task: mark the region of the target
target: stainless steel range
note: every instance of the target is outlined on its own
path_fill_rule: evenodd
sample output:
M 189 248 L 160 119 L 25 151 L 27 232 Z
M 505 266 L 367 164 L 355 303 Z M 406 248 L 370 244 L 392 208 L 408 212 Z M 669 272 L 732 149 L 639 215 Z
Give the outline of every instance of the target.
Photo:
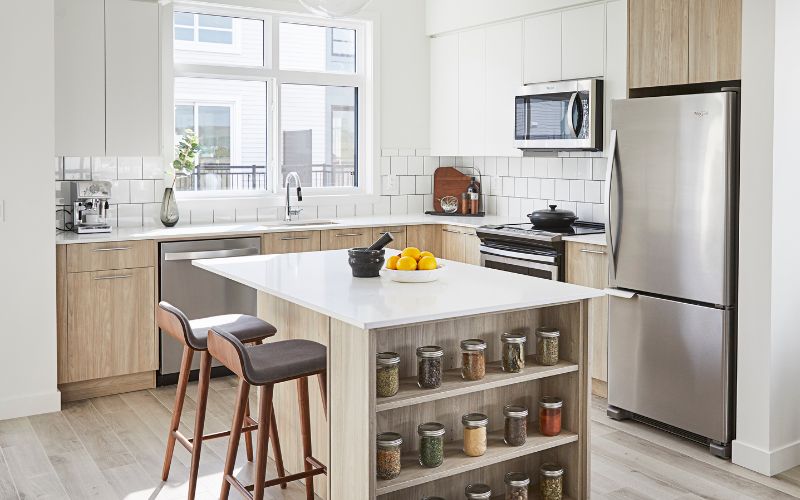
M 531 223 L 481 226 L 477 230 L 477 235 L 481 240 L 481 266 L 532 276 L 560 281 L 565 280 L 564 250 L 565 244 L 562 237 L 573 235 L 602 234 L 605 230 L 602 223 L 576 222 L 571 226 L 562 230 L 543 230 L 534 228 Z

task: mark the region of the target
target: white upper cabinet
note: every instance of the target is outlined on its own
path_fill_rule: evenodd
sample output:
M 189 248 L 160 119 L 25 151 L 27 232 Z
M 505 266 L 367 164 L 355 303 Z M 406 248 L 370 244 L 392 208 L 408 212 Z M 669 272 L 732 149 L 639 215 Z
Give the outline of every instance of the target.
M 605 101 L 604 114 L 604 127 L 605 137 L 604 144 L 608 145 L 611 127 L 612 111 L 611 101 L 617 99 L 626 99 L 628 90 L 627 79 L 627 0 L 615 0 L 607 3 L 606 20 L 606 69 L 604 83 L 604 97 Z
M 522 21 L 517 21 L 488 27 L 485 31 L 486 49 L 485 55 L 486 63 L 485 75 L 486 81 L 485 156 L 521 156 L 522 152 L 514 146 L 515 110 L 515 98 L 522 84 Z
M 562 12 L 558 12 L 524 19 L 524 84 L 561 80 L 562 66 Z
M 561 79 L 566 80 L 583 78 L 600 77 L 604 75 L 605 17 L 605 5 L 599 4 L 586 7 L 567 10 L 562 13 L 561 44 Z
M 105 154 L 105 65 L 104 42 L 104 0 L 60 0 L 55 3 L 55 151 L 57 156 L 101 156 Z
M 458 149 L 459 155 L 472 156 L 481 156 L 485 155 L 486 107 L 487 86 L 486 81 L 486 34 L 484 29 L 478 29 L 459 34 L 458 59 Z
M 57 0 L 56 4 L 55 27 L 55 152 L 57 156 L 160 156 L 160 129 L 159 4 L 154 0 Z
M 455 34 L 438 37 L 431 39 L 431 85 L 430 106 L 431 146 L 432 154 L 436 156 L 459 156 L 459 35 Z
M 160 155 L 159 62 L 159 3 L 131 0 L 106 0 L 106 156 L 156 156 Z

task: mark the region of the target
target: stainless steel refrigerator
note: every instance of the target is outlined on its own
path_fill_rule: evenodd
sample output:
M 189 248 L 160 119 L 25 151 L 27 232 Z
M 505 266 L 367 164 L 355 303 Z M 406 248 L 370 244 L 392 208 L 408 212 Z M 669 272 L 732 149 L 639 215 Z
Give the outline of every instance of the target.
M 708 444 L 713 454 L 728 457 L 734 432 L 736 291 L 739 133 L 738 92 L 733 90 L 713 93 L 620 100 L 613 102 L 611 149 L 606 180 L 608 221 L 606 232 L 609 251 L 609 345 L 608 416 L 619 419 L 635 418 Z

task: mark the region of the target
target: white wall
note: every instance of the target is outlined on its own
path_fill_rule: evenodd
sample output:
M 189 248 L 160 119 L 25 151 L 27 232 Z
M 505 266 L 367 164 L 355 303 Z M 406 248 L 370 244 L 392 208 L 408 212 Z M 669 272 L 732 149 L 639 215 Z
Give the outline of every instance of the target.
M 800 464 L 800 393 L 796 390 L 800 372 L 796 357 L 800 351 L 797 318 L 800 295 L 797 291 L 800 275 L 796 260 L 800 250 L 800 236 L 792 230 L 793 210 L 800 174 L 796 164 L 796 118 L 800 112 L 800 104 L 784 97 L 792 94 L 800 71 L 796 63 L 796 53 L 800 45 L 800 33 L 795 29 L 800 16 L 800 4 L 794 0 L 743 0 L 742 96 L 739 309 L 737 411 L 737 435 L 733 445 L 733 462 L 767 475 L 773 475 Z
M 0 25 L 0 64 L 4 75 L 0 90 L 0 146 L 5 159 L 0 165 L 0 198 L 5 204 L 4 222 L 0 221 L 0 317 L 3 322 L 0 335 L 0 419 L 59 410 L 61 397 L 57 389 L 55 277 L 55 237 L 52 198 L 54 163 L 54 53 L 53 0 L 30 0 L 23 2 L 4 2 Z M 25 50 L 10 50 L 23 45 Z

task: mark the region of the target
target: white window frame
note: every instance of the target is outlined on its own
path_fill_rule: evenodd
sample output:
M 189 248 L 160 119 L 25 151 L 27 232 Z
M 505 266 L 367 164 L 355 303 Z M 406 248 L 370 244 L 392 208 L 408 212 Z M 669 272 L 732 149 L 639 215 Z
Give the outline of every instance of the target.
M 170 164 L 173 156 L 174 124 L 173 82 L 175 77 L 190 77 L 260 81 L 267 82 L 268 116 L 268 153 L 267 158 L 268 190 L 178 192 L 179 198 L 189 200 L 237 199 L 264 202 L 265 198 L 269 201 L 268 205 L 281 205 L 284 196 L 283 181 L 280 177 L 280 160 L 283 156 L 280 134 L 280 95 L 281 83 L 357 87 L 357 120 L 358 126 L 357 163 L 358 187 L 316 187 L 304 186 L 304 198 L 312 201 L 316 198 L 336 199 L 340 197 L 373 199 L 379 191 L 377 164 L 377 84 L 373 56 L 378 20 L 367 17 L 363 20 L 333 20 L 293 13 L 288 13 L 270 10 L 233 7 L 219 7 L 197 2 L 180 2 L 163 6 L 163 33 L 169 33 L 169 43 L 162 43 L 164 105 L 163 118 L 167 125 L 163 129 L 171 131 L 163 153 Z M 173 11 L 247 18 L 264 21 L 264 67 L 173 64 Z M 279 29 L 281 21 L 319 26 L 352 29 L 356 31 L 356 73 L 344 73 L 279 70 Z
M 240 54 L 242 50 L 242 33 L 240 21 L 236 18 L 232 19 L 232 26 L 230 30 L 226 29 L 209 27 L 199 27 L 199 14 L 205 14 L 197 12 L 189 12 L 194 15 L 193 36 L 193 41 L 175 39 L 173 25 L 173 41 L 175 49 L 189 51 L 196 51 L 210 53 L 235 54 Z M 231 44 L 210 42 L 203 42 L 199 40 L 199 29 L 204 29 L 214 31 L 231 31 Z M 180 26 L 189 29 L 188 25 L 182 25 Z M 180 9 L 175 9 L 180 12 Z
M 230 148 L 230 161 L 231 165 L 237 165 L 241 164 L 241 142 L 238 123 L 240 118 L 238 112 L 240 108 L 240 100 L 228 100 L 210 99 L 200 95 L 195 99 L 175 99 L 174 106 L 182 105 L 193 106 L 193 122 L 195 126 L 195 133 L 199 136 L 199 108 L 204 106 L 217 107 L 226 107 L 229 109 L 231 141 Z

